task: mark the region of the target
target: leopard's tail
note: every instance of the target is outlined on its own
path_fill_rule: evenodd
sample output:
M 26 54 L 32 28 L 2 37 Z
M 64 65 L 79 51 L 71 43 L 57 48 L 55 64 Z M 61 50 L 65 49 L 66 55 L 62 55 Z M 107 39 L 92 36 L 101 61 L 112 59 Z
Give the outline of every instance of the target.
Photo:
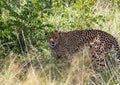
M 119 63 L 120 65 L 120 48 L 118 43 L 115 38 L 113 43 L 114 47 L 114 48 L 116 52 L 116 56 Z

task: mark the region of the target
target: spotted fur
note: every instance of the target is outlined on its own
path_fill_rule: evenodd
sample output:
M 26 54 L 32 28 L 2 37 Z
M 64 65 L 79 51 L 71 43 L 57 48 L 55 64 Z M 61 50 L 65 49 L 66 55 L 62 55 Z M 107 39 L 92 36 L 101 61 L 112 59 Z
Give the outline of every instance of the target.
M 112 47 L 113 46 L 116 52 L 116 56 L 119 61 L 120 59 L 120 51 L 118 43 L 114 37 L 110 34 L 109 34 L 106 32 L 99 30 L 77 30 L 73 31 L 67 32 L 62 32 L 54 31 L 50 33 L 46 33 L 47 39 L 47 44 L 51 52 L 51 55 L 55 57 L 59 57 L 66 56 L 68 58 L 69 58 L 76 53 L 84 49 L 84 47 L 88 46 L 89 48 L 89 55 L 90 59 L 94 66 L 98 66 L 102 67 L 106 65 L 105 64 L 104 61 L 105 63 L 104 57 L 108 54 Z

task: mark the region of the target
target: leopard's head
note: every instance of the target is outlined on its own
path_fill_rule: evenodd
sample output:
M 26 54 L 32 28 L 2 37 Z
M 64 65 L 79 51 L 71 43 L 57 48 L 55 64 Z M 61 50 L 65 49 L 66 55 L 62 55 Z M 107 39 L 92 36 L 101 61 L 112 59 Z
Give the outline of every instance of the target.
M 60 33 L 56 30 L 49 33 L 47 32 L 45 32 L 45 35 L 47 39 L 47 44 L 50 48 L 54 48 L 58 45 L 60 36 Z

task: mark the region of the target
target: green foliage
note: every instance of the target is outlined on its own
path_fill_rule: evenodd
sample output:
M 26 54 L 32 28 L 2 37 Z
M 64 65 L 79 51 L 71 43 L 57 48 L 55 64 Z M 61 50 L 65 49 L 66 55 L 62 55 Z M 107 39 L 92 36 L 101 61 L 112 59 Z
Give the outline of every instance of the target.
M 0 23 L 0 42 L 0 48 L 2 51 L 2 52 L 0 51 L 0 57 L 1 55 L 9 53 L 12 49 L 14 52 L 21 53 L 25 51 L 28 51 L 30 47 L 30 45 L 34 45 L 35 47 L 39 47 L 41 51 L 44 38 L 44 27 L 46 26 L 48 27 L 52 25 L 47 24 L 43 24 L 43 20 L 46 16 L 50 14 L 50 11 L 46 9 L 50 9 L 52 5 L 50 0 L 43 0 L 39 1 L 35 0 L 20 0 L 16 1 L 9 0 L 11 1 L 2 0 L 1 3 L 1 11 L 0 16 L 1 14 Z M 37 42 L 39 40 L 42 42 Z M 3 51 L 4 50 L 6 51 Z
M 16 0 L 11 0 L 5 1 L 7 0 L 2 0 L 0 1 L 1 11 L 0 16 L 1 14 L 0 21 L 0 39 L 1 39 L 0 43 L 0 47 L 1 51 L 0 52 L 0 56 L 4 56 L 8 55 L 11 51 L 18 53 L 23 53 L 29 51 L 32 47 L 32 46 L 37 48 L 39 50 L 37 51 L 43 52 L 45 45 L 44 31 L 46 30 L 50 31 L 54 29 L 67 30 L 83 28 L 87 28 L 83 26 L 85 26 L 84 23 L 88 24 L 86 26 L 89 27 L 91 18 L 94 18 L 90 16 L 89 15 L 88 7 L 92 4 L 94 4 L 94 2 L 92 0 L 87 2 L 87 0 L 85 2 L 83 1 L 77 1 L 77 2 L 74 0 L 63 1 L 41 0 L 20 0 L 14 1 Z

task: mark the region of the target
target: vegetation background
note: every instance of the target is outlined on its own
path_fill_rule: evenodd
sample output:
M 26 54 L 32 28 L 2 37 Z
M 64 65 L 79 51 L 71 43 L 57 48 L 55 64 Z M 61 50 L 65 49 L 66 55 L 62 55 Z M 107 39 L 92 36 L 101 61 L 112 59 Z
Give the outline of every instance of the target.
M 113 35 L 117 40 L 120 45 L 120 0 L 0 0 L 0 84 L 3 85 L 59 85 L 120 85 L 120 74 L 118 74 L 120 69 L 111 67 L 112 69 L 107 74 L 101 73 L 97 73 L 93 70 L 89 69 L 89 60 L 87 57 L 87 50 L 84 50 L 82 54 L 74 59 L 71 66 L 66 66 L 61 62 L 56 61 L 52 62 L 53 60 L 48 51 L 45 42 L 46 39 L 43 32 L 47 31 L 49 32 L 55 29 L 62 31 L 68 31 L 78 29 L 99 29 L 107 32 Z M 110 56 L 115 56 L 111 54 Z

